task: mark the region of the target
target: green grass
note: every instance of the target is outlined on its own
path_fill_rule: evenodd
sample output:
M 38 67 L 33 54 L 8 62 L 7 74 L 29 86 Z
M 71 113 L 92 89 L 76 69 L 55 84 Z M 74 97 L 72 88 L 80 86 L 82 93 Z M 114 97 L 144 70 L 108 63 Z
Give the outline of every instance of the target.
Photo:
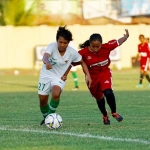
M 148 82 L 144 79 L 144 87 L 140 89 L 134 87 L 138 83 L 139 73 L 138 69 L 131 70 L 113 71 L 114 92 L 116 97 L 117 107 L 118 112 L 122 114 L 124 118 L 124 122 L 118 123 L 109 113 L 111 124 L 110 126 L 103 125 L 101 114 L 98 109 L 94 100 L 87 89 L 84 80 L 84 76 L 81 70 L 78 70 L 80 89 L 79 91 L 71 91 L 74 85 L 71 74 L 69 74 L 65 89 L 61 96 L 61 100 L 57 112 L 63 119 L 63 126 L 59 130 L 53 131 L 44 126 L 40 127 L 39 124 L 42 119 L 39 107 L 39 102 L 37 92 L 38 76 L 39 72 L 28 70 L 20 70 L 20 75 L 13 75 L 13 70 L 6 70 L 0 71 L 0 150 L 117 150 L 150 150 L 150 117 L 149 113 L 150 103 L 150 89 L 147 88 Z M 108 105 L 106 105 L 109 112 L 110 112 Z

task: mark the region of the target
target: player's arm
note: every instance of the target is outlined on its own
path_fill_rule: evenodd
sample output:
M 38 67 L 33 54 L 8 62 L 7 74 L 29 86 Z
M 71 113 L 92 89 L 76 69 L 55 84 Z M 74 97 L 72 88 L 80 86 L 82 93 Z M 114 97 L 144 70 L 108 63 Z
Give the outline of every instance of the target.
M 89 88 L 90 88 L 92 81 L 88 68 L 86 64 L 83 60 L 82 58 L 81 61 L 80 60 L 82 68 L 86 76 L 85 78 L 86 82 L 87 83 Z
M 72 67 L 77 65 L 81 65 L 81 62 L 74 62 L 76 63 L 72 62 L 70 66 L 68 68 L 64 74 L 61 78 L 63 81 L 67 80 L 67 76 Z
M 61 78 L 63 81 L 67 80 L 67 76 L 72 66 L 73 65 L 70 65 L 64 74 Z
M 125 29 L 125 33 L 124 36 L 119 39 L 118 40 L 119 45 L 120 45 L 126 41 L 129 36 L 129 34 L 128 29 Z
M 135 56 L 136 60 L 140 60 L 141 55 L 139 54 L 141 53 L 139 53 Z
M 48 53 L 44 53 L 43 59 L 42 60 L 45 65 L 46 65 L 46 69 L 52 69 L 52 66 L 49 61 L 50 54 Z
M 73 66 L 81 65 L 81 62 L 73 62 L 71 63 L 72 65 Z

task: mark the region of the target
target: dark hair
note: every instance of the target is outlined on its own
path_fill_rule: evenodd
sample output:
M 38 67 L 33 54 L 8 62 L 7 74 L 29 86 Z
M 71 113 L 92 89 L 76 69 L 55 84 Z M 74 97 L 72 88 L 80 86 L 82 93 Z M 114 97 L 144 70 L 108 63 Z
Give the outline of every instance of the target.
M 144 38 L 146 37 L 142 34 L 141 35 L 140 33 L 139 38 L 143 37 Z
M 84 43 L 80 44 L 79 43 L 79 48 L 84 48 L 90 45 L 89 40 L 86 40 Z
M 91 35 L 88 41 L 87 39 L 84 43 L 80 44 L 79 43 L 79 48 L 84 48 L 88 46 L 89 46 L 92 41 L 96 41 L 96 40 L 100 42 L 101 44 L 102 42 L 102 36 L 99 34 L 95 33 Z
M 66 26 L 62 27 L 59 27 L 57 31 L 56 38 L 57 42 L 60 36 L 62 37 L 69 42 L 73 40 L 72 38 L 72 34 L 67 28 L 66 30 Z

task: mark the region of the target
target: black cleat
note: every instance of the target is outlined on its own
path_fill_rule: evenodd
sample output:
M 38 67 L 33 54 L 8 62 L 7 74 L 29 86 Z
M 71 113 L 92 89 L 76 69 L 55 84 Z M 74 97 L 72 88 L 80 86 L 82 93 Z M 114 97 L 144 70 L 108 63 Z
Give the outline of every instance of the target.
M 43 119 L 40 124 L 40 126 L 44 125 L 45 123 L 45 119 Z

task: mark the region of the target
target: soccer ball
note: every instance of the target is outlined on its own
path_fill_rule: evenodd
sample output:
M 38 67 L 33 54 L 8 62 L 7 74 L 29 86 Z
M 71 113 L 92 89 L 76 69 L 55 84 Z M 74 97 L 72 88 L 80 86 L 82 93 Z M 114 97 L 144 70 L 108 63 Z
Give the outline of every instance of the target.
M 62 119 L 60 115 L 56 113 L 52 113 L 48 115 L 47 116 L 45 119 L 45 124 L 48 128 L 53 129 L 57 129 L 61 127 L 62 125 Z

